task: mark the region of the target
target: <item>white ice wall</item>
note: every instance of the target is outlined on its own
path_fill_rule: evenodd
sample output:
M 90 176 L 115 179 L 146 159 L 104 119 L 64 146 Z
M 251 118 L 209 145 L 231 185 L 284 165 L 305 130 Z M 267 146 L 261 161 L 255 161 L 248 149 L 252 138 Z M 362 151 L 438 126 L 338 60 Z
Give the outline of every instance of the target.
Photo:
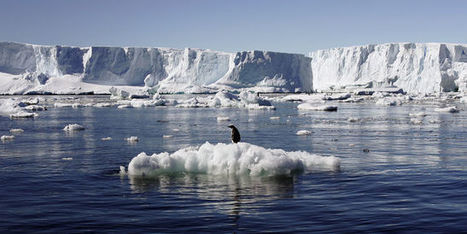
M 372 82 L 376 85 L 395 85 L 410 93 L 431 93 L 443 91 L 465 90 L 466 70 L 467 54 L 467 47 L 463 45 L 432 43 L 390 43 L 392 44 L 371 45 L 321 50 L 310 53 L 312 59 L 313 85 L 316 90 L 325 90 L 332 86 L 342 86 Z

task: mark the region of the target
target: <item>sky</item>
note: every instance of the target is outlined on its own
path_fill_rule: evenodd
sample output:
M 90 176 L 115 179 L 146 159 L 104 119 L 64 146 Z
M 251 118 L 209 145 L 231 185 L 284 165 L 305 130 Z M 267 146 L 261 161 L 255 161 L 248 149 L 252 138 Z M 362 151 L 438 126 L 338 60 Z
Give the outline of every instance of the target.
M 143 47 L 200 48 L 230 52 L 250 50 L 264 50 L 307 54 L 312 51 L 329 48 L 393 42 L 439 42 L 467 44 L 467 1 L 461 0 L 387 0 L 281 0 L 137 0 L 128 1 L 116 0 L 0 0 L 0 41 L 7 41 L 46 45 L 90 46 L 128 46 Z

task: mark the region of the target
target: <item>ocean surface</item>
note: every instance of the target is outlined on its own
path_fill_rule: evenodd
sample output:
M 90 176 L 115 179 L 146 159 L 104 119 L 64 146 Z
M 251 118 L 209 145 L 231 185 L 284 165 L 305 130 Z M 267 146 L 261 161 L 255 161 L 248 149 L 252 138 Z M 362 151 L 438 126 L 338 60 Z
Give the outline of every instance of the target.
M 380 106 L 373 103 L 335 103 L 339 107 L 338 112 L 298 111 L 295 103 L 272 103 L 278 108 L 274 111 L 249 110 L 234 108 L 190 108 L 159 107 L 126 109 L 85 107 L 79 108 L 49 108 L 34 119 L 14 120 L 0 115 L 0 135 L 10 135 L 8 131 L 13 128 L 22 128 L 24 132 L 11 141 L 0 142 L 0 229 L 1 233 L 22 232 L 46 233 L 97 232 L 147 233 L 152 232 L 241 232 L 250 233 L 263 232 L 464 232 L 467 225 L 467 113 L 465 105 L 457 103 L 462 111 L 454 114 L 434 112 L 435 104 L 425 104 L 394 106 Z M 211 143 L 230 143 L 230 124 L 237 125 L 243 141 L 266 148 L 290 151 L 305 151 L 325 156 L 333 155 L 341 159 L 340 169 L 333 171 L 309 171 L 289 176 L 265 177 L 258 176 L 212 175 L 200 173 L 169 173 L 147 178 L 131 177 L 119 174 L 120 166 L 127 167 L 132 158 L 142 152 L 149 154 L 175 151 L 185 147 L 201 145 L 207 141 Z M 77 123 L 85 127 L 84 131 L 69 133 L 62 131 L 66 124 Z M 415 124 L 409 114 L 422 111 L 428 115 Z M 310 136 L 296 136 L 298 130 L 311 130 Z M 131 143 L 123 139 L 137 135 L 140 141 Z M 217 116 L 228 116 L 230 121 L 217 121 Z M 108 141 L 101 141 L 102 137 L 113 137 Z

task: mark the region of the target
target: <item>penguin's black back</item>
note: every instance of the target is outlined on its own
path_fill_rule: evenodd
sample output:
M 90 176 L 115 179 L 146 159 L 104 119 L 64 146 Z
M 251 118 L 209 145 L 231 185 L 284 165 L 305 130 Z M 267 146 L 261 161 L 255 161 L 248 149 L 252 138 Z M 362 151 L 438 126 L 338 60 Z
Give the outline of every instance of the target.
M 231 136 L 232 142 L 234 143 L 238 143 L 241 139 L 241 138 L 240 134 L 238 130 L 235 126 L 232 125 L 228 126 L 232 129 Z

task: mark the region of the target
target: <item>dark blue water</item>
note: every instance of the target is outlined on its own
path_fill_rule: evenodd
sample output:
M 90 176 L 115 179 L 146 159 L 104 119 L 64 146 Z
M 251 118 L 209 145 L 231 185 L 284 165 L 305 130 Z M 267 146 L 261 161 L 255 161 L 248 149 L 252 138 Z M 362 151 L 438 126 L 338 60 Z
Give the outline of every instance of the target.
M 5 232 L 136 232 L 305 232 L 317 231 L 338 232 L 382 232 L 386 231 L 431 232 L 464 232 L 467 225 L 467 155 L 466 110 L 456 114 L 433 112 L 434 105 L 377 106 L 373 104 L 340 104 L 337 112 L 298 111 L 293 103 L 277 104 L 277 111 L 259 111 L 228 108 L 216 109 L 182 109 L 171 107 L 132 109 L 100 108 L 51 108 L 35 119 L 15 120 L 0 116 L 0 135 L 9 135 L 8 130 L 12 128 L 23 128 L 25 133 L 17 135 L 15 140 L 0 143 L 0 221 L 0 231 Z M 118 174 L 120 164 L 126 166 L 134 156 L 143 151 L 147 153 L 173 152 L 187 146 L 230 141 L 229 123 L 233 123 L 240 129 L 243 141 L 269 148 L 279 148 L 288 151 L 303 150 L 319 154 L 338 156 L 342 160 L 340 172 L 315 172 L 287 177 L 270 178 L 242 176 L 218 176 L 198 174 L 163 175 L 155 178 L 129 178 Z M 423 110 L 428 114 L 421 124 L 411 124 L 408 114 Z M 86 130 L 69 134 L 61 130 L 69 123 L 80 123 Z M 141 139 L 132 145 L 122 139 L 134 135 Z M 312 136 L 296 136 L 296 132 L 303 129 L 312 131 Z M 217 122 L 216 116 L 230 116 L 231 122 Z M 359 122 L 348 122 L 349 117 L 359 118 Z M 112 141 L 100 141 L 102 137 L 112 137 Z M 271 116 L 280 116 L 279 120 L 270 120 Z M 162 135 L 174 135 L 164 139 Z

